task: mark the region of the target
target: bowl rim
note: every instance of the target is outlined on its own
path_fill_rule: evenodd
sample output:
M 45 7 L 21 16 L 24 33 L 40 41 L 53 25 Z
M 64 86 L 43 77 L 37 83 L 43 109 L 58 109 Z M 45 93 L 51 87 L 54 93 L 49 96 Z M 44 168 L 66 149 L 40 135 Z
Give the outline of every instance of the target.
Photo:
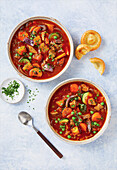
M 13 30 L 11 33 L 7 43 L 7 50 L 9 59 L 11 64 L 17 73 L 23 78 L 25 78 L 25 79 L 30 81 L 42 83 L 51 81 L 59 77 L 60 76 L 66 71 L 70 64 L 72 60 L 74 53 L 74 47 L 72 38 L 69 32 L 63 24 L 62 24 L 56 19 L 52 17 L 40 16 L 34 16 L 36 17 L 31 17 L 24 20 L 18 24 L 17 25 Z M 50 21 L 58 25 L 66 34 L 68 38 L 70 46 L 70 55 L 68 61 L 65 66 L 59 73 L 54 76 L 47 79 L 43 79 L 37 80 L 39 79 L 33 79 L 24 75 L 20 72 L 19 71 L 15 66 L 13 62 L 12 62 L 10 50 L 11 44 L 12 39 L 17 30 L 23 25 L 28 22 L 32 20 L 37 20 L 37 19 Z
M 111 106 L 110 101 L 106 93 L 103 89 L 103 88 L 99 86 L 99 85 L 92 81 L 84 78 L 70 78 L 72 79 L 68 79 L 63 81 L 53 88 L 49 95 L 48 99 L 47 100 L 45 109 L 46 113 L 46 120 L 49 126 L 56 136 L 58 136 L 58 138 L 63 140 L 64 141 L 65 141 L 70 144 L 75 144 L 80 145 L 89 143 L 94 141 L 102 135 L 107 128 L 111 118 Z M 50 124 L 48 111 L 48 107 L 51 99 L 53 95 L 59 88 L 68 83 L 73 82 L 77 82 L 79 81 L 89 83 L 93 85 L 102 93 L 106 100 L 107 108 L 108 108 L 107 113 L 106 119 L 100 131 L 94 136 L 88 139 L 86 139 L 82 141 L 77 141 L 71 140 L 64 138 L 56 132 L 52 126 Z

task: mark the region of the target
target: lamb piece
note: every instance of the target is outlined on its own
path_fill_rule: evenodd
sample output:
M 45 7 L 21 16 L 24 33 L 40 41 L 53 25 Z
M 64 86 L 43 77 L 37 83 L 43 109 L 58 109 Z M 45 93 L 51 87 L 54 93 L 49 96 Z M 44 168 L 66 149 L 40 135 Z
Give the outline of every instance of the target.
M 88 100 L 88 104 L 91 105 L 96 105 L 96 103 L 94 99 L 93 98 L 89 98 Z
M 61 112 L 62 112 L 62 108 L 60 107 L 59 106 L 56 110 L 56 111 Z
M 41 43 L 39 47 L 39 49 L 42 53 L 46 53 L 49 49 L 47 45 L 43 43 Z
M 75 108 L 76 106 L 76 100 L 73 100 L 73 101 L 69 103 L 71 108 Z
M 51 58 L 55 58 L 56 53 L 55 50 L 50 49 L 49 51 L 49 55 Z
M 83 119 L 89 119 L 90 118 L 90 114 L 84 114 L 86 115 L 82 115 Z
M 87 92 L 89 89 L 89 87 L 84 84 L 82 84 L 81 87 L 82 91 Z
M 64 101 L 66 100 L 61 99 L 63 100 L 56 101 L 56 104 L 60 107 L 62 107 L 64 105 Z
M 63 58 L 61 59 L 57 62 L 58 64 L 58 65 L 62 66 L 64 63 L 65 59 Z
M 100 104 L 99 104 L 93 108 L 96 110 L 99 111 L 104 108 L 103 107 L 101 104 Z
M 70 126 L 74 126 L 75 124 L 73 120 L 71 118 L 70 120 Z

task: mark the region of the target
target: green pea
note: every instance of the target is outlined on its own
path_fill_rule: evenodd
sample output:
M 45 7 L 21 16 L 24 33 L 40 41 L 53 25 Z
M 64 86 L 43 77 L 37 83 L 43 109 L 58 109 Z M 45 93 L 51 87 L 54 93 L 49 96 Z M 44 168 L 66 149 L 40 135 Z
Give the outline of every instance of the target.
M 70 97 L 70 95 L 67 95 L 67 97 Z
M 95 113 L 93 112 L 95 111 L 90 111 L 91 114 Z
M 32 56 L 34 54 L 30 52 L 29 51 L 29 55 Z
M 58 121 L 60 121 L 60 118 L 58 118 Z
M 96 95 L 99 96 L 99 94 Z
M 32 39 L 34 38 L 30 37 L 31 40 L 34 40 Z
M 54 39 L 57 39 L 59 37 L 55 36 L 54 35 Z
M 94 98 L 97 99 L 97 97 Z
M 71 118 L 74 120 L 77 118 L 73 117 Z
M 32 58 L 30 55 L 29 57 L 30 61 Z
M 82 113 L 80 112 L 78 112 L 78 115 L 82 115 Z
M 52 59 L 52 62 L 56 60 L 54 59 Z
M 80 117 L 79 122 L 82 122 L 82 119 Z
M 101 102 L 102 107 L 104 104 L 104 102 Z
M 61 134 L 62 134 L 62 131 L 58 132 Z
M 74 112 L 73 110 L 71 113 L 72 115 L 76 113 Z
M 94 122 L 94 125 L 97 125 L 97 122 Z
M 69 135 L 66 137 L 69 139 L 72 137 Z
M 58 123 L 57 119 L 56 121 L 55 119 L 55 123 Z
M 64 127 L 63 129 L 62 127 L 62 131 L 65 131 Z
M 94 135 L 96 132 L 97 131 L 93 131 Z
M 78 97 L 73 98 L 76 100 L 78 100 Z
M 98 123 L 95 125 L 99 127 L 100 126 Z

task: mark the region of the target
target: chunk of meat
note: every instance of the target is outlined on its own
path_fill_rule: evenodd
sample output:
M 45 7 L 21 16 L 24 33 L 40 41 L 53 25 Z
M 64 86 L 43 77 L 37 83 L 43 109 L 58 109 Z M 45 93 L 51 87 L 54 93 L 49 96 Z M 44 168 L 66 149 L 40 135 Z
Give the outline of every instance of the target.
M 37 63 L 34 63 L 33 65 L 32 63 L 33 67 L 41 68 L 39 67 L 41 66 Z
M 54 58 L 55 58 L 56 52 L 54 50 L 50 49 L 49 52 L 49 57 Z
M 74 126 L 75 124 L 73 120 L 71 118 L 70 120 L 70 126 Z
M 91 105 L 96 105 L 96 103 L 94 99 L 93 98 L 89 98 L 88 100 L 88 104 Z
M 32 76 L 37 77 L 41 77 L 42 75 L 42 71 L 38 68 L 34 68 L 30 70 L 29 74 L 32 78 Z
M 74 93 L 78 92 L 78 85 L 76 84 L 71 84 L 70 87 L 70 91 Z
M 56 104 L 61 107 L 64 105 L 64 100 L 63 99 L 58 101 L 57 100 Z
M 45 44 L 49 44 L 49 40 L 46 36 L 45 40 Z
M 90 118 L 90 114 L 84 114 L 86 115 L 82 115 L 83 119 L 89 119 Z
M 87 92 L 89 89 L 89 87 L 84 84 L 81 84 L 81 87 L 82 91 Z
M 39 61 L 37 62 L 41 62 L 43 58 L 44 57 L 40 54 L 34 54 L 33 57 L 33 59 Z
M 75 108 L 76 106 L 76 100 L 73 100 L 73 101 L 69 103 L 71 108 Z
M 76 135 L 80 133 L 78 127 L 76 126 L 71 129 L 71 130 L 74 135 Z
M 63 58 L 61 59 L 57 62 L 58 64 L 58 65 L 62 66 L 64 63 L 65 59 Z
M 72 110 L 71 108 L 67 107 L 63 109 L 65 110 L 62 111 L 62 116 L 65 117 L 70 114 L 71 114 Z
M 101 114 L 99 112 L 95 112 L 92 116 L 92 121 L 98 121 L 96 122 L 100 121 L 101 117 Z
M 29 52 L 34 53 L 36 54 L 37 52 L 32 46 L 28 45 L 27 46 L 27 47 L 29 51 Z
M 80 123 L 80 126 L 82 130 L 86 132 L 87 130 L 87 125 L 84 123 Z
M 54 26 L 53 24 L 46 24 L 50 32 L 53 32 Z
M 34 35 L 38 33 L 38 31 L 42 28 L 39 26 L 37 27 L 35 27 L 32 32 L 33 35 L 34 33 Z
M 99 104 L 93 108 L 96 110 L 99 111 L 104 108 L 103 107 L 101 104 L 100 104 Z
M 25 46 L 22 46 L 20 47 L 16 50 L 19 55 L 23 55 L 23 53 L 25 53 L 27 51 Z
M 37 45 L 41 44 L 41 37 L 39 35 L 33 39 L 34 43 L 34 45 Z
M 22 31 L 18 33 L 18 39 L 22 41 L 26 38 L 28 37 L 28 33 L 24 32 L 26 31 Z
M 42 53 L 46 53 L 49 49 L 47 45 L 43 43 L 41 43 L 39 47 L 39 49 Z

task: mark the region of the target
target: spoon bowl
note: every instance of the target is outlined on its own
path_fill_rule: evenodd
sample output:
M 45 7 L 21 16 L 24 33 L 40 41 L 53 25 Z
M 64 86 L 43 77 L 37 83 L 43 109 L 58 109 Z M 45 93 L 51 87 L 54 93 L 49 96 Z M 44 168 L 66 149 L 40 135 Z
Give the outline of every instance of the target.
M 24 111 L 23 111 L 19 113 L 18 117 L 21 123 L 25 125 L 32 126 L 33 128 L 33 120 L 31 116 L 31 115 Z

